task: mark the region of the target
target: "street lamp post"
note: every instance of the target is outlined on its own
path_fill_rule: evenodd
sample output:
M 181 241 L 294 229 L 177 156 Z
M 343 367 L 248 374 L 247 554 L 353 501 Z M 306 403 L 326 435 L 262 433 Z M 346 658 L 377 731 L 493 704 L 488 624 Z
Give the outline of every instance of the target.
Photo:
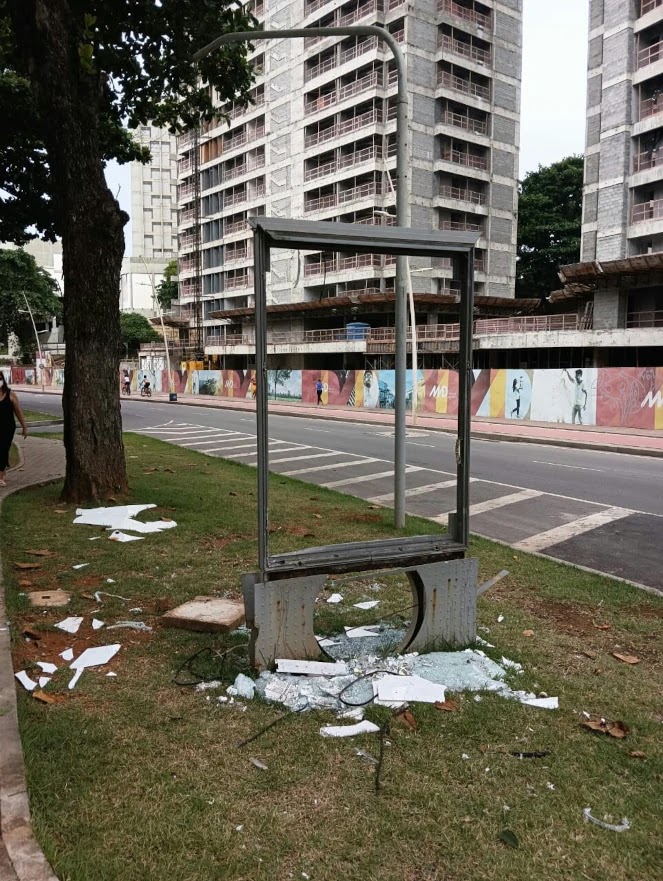
M 38 350 L 38 354 L 39 364 L 38 368 L 40 373 L 42 393 L 44 390 L 44 379 L 43 375 L 44 365 L 44 359 L 33 313 L 26 295 L 25 292 L 22 292 L 26 305 L 28 313 L 30 317 L 34 332 Z
M 350 36 L 373 36 L 387 44 L 393 55 L 396 64 L 398 81 L 396 135 L 397 143 L 396 166 L 396 224 L 401 227 L 409 227 L 407 119 L 408 121 L 408 88 L 407 69 L 404 57 L 395 37 L 384 28 L 373 25 L 358 25 L 345 27 L 327 27 L 248 31 L 223 34 L 194 54 L 194 60 L 199 61 L 221 46 L 231 43 L 273 39 L 277 40 L 309 37 Z M 395 374 L 394 511 L 395 527 L 402 528 L 405 524 L 406 417 L 407 302 L 407 257 L 397 256 L 396 271 L 395 334 Z

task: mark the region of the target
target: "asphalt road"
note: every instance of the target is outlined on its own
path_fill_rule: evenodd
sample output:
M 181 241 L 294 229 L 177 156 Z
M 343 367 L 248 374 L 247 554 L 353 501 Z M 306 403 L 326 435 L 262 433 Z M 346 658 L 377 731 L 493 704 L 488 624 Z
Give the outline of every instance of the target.
M 660 459 L 615 453 L 521 443 L 472 440 L 471 530 L 523 550 L 540 553 L 663 591 L 663 518 L 663 464 Z M 270 459 L 272 470 L 390 506 L 393 492 L 393 436 L 388 427 L 273 414 L 270 418 Z M 122 405 L 125 430 L 137 431 L 203 452 L 255 465 L 255 419 L 252 413 L 124 399 Z M 441 432 L 409 430 L 407 448 L 407 512 L 443 521 L 455 505 L 454 436 Z M 60 416 L 60 397 L 22 393 L 26 406 Z

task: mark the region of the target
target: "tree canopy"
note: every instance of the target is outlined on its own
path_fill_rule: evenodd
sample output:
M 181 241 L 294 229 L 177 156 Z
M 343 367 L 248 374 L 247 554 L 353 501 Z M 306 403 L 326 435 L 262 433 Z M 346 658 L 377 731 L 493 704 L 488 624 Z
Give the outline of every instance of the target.
M 60 317 L 62 313 L 62 304 L 57 294 L 57 283 L 45 270 L 38 266 L 33 256 L 22 249 L 0 249 L 0 341 L 6 345 L 11 333 L 16 336 L 20 353 L 25 356 L 35 351 L 37 347 L 34 330 L 27 306 L 26 299 L 37 323 L 43 320 L 50 320 L 52 316 Z
M 158 342 L 161 338 L 144 315 L 137 313 L 121 313 L 120 319 L 121 329 L 121 340 L 122 354 L 131 357 L 136 357 L 141 343 Z
M 248 101 L 253 75 L 244 44 L 227 45 L 195 65 L 191 56 L 220 33 L 251 29 L 256 20 L 232 0 L 0 0 L 0 192 L 0 239 L 20 242 L 36 235 L 62 238 L 63 252 L 66 369 L 63 393 L 64 437 L 67 460 L 63 499 L 76 503 L 91 502 L 128 490 L 117 373 L 121 347 L 119 294 L 126 216 L 105 182 L 104 167 L 109 159 L 149 161 L 149 153 L 132 139 L 129 130 L 148 123 L 178 132 L 220 116 L 225 101 Z
M 545 297 L 559 287 L 558 271 L 560 266 L 580 261 L 583 177 L 583 156 L 571 156 L 560 161 L 527 174 L 520 184 L 518 232 L 516 295 L 522 297 Z
M 162 310 L 168 312 L 171 308 L 172 301 L 178 297 L 178 282 L 173 279 L 178 273 L 178 269 L 177 260 L 171 260 L 166 265 L 164 272 L 164 278 L 160 284 L 156 287 L 156 296 Z

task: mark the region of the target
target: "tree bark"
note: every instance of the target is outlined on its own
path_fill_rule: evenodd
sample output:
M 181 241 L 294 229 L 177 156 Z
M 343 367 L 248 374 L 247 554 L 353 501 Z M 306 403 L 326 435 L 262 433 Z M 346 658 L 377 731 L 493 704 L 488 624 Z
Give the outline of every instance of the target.
M 128 489 L 123 445 L 119 387 L 120 328 L 119 315 L 120 272 L 124 248 L 123 228 L 128 219 L 106 185 L 98 134 L 102 75 L 82 66 L 78 47 L 85 42 L 83 14 L 74 14 L 70 0 L 8 0 L 18 44 L 29 75 L 41 121 L 50 168 L 57 227 L 63 243 L 64 317 L 66 364 L 63 398 L 66 475 L 62 498 L 73 503 L 96 502 Z

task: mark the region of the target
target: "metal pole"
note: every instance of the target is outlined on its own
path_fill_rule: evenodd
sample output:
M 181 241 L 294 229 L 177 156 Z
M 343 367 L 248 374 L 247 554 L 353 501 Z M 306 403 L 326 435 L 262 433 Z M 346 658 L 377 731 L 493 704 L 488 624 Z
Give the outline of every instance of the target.
M 397 176 L 396 197 L 396 224 L 403 227 L 409 226 L 408 147 L 408 85 L 406 64 L 398 42 L 390 32 L 383 28 L 371 24 L 343 27 L 299 28 L 295 29 L 247 31 L 223 34 L 194 54 L 193 59 L 198 62 L 223 45 L 236 42 L 253 42 L 259 40 L 301 38 L 313 36 L 374 36 L 387 44 L 393 55 L 396 64 L 398 80 L 396 137 L 397 143 L 396 172 Z M 407 257 L 398 256 L 396 266 L 395 341 L 395 375 L 394 516 L 396 528 L 402 528 L 405 524 L 406 415 L 407 307 Z
M 37 345 L 39 362 L 42 366 L 39 367 L 42 392 L 44 392 L 43 366 L 44 360 L 38 333 L 32 310 L 25 292 L 23 291 L 23 295 L 33 328 Z
M 145 260 L 144 256 L 141 256 L 146 272 L 150 278 L 152 293 L 153 304 L 156 306 L 158 303 L 158 310 L 164 342 L 167 369 L 168 385 L 168 389 L 169 395 L 172 391 L 172 387 L 171 368 L 168 343 L 166 336 L 165 327 L 163 317 L 163 310 L 156 294 L 155 279 L 154 273 L 150 273 Z
M 257 228 L 254 232 L 254 250 L 255 272 L 254 284 L 255 300 L 256 368 L 256 420 L 257 436 L 258 504 L 258 567 L 264 580 L 268 559 L 268 499 L 269 479 L 268 390 L 266 308 L 266 274 L 268 270 L 269 255 L 264 240 L 264 234 Z
M 469 542 L 469 520 L 468 516 L 470 480 L 471 395 L 474 294 L 474 247 L 467 254 L 459 258 L 459 275 L 461 283 L 461 302 L 460 313 L 461 329 L 459 349 L 459 372 L 458 436 L 456 446 L 457 474 L 457 511 L 454 520 L 454 537 L 457 542 L 467 547 Z

